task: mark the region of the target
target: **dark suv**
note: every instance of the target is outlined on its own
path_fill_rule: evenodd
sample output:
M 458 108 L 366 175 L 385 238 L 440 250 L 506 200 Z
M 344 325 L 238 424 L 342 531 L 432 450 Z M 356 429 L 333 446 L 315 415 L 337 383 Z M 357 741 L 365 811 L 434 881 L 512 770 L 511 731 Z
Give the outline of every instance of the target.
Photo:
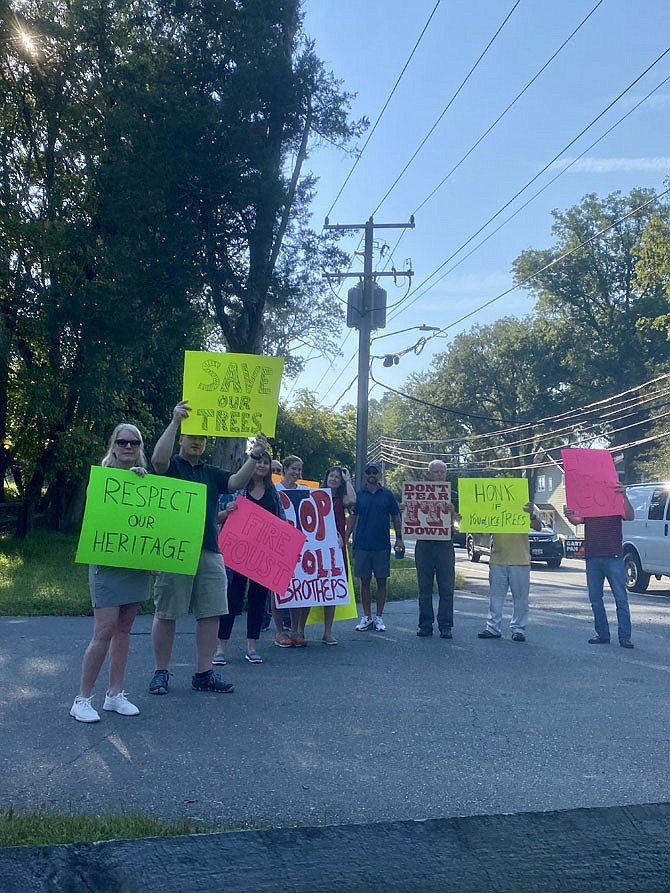
M 529 539 L 531 562 L 537 562 L 546 561 L 548 567 L 555 568 L 560 567 L 564 554 L 563 542 L 559 535 L 550 527 L 543 525 L 542 529 L 538 531 L 533 530 L 529 531 Z M 491 534 L 485 533 L 466 534 L 466 547 L 468 556 L 471 561 L 477 562 L 482 555 L 490 555 Z

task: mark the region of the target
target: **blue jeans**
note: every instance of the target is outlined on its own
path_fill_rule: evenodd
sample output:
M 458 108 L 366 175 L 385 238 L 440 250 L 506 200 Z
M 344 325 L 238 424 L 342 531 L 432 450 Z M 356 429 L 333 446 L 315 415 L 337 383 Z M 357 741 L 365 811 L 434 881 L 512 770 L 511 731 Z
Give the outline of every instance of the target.
M 604 580 L 608 580 L 616 605 L 619 641 L 631 638 L 631 626 L 630 613 L 625 582 L 625 570 L 622 558 L 616 557 L 593 557 L 586 560 L 586 574 L 589 598 L 593 614 L 596 634 L 603 638 L 610 639 L 610 631 L 603 600 Z

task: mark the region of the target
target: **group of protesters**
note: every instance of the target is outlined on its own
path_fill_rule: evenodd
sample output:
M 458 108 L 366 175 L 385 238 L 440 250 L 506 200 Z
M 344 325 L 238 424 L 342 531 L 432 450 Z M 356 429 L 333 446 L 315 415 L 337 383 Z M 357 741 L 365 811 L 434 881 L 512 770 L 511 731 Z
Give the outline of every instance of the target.
M 219 530 L 237 508 L 236 497 L 242 495 L 262 509 L 285 520 L 280 491 L 290 498 L 309 488 L 302 482 L 303 462 L 297 455 L 287 456 L 279 469 L 269 453 L 265 435 L 259 433 L 239 470 L 233 473 L 201 461 L 207 443 L 205 435 L 180 433 L 178 453 L 173 455 L 174 441 L 191 408 L 186 400 L 176 404 L 171 421 L 155 445 L 149 467 L 141 433 L 136 426 L 121 422 L 114 430 L 101 465 L 144 475 L 150 472 L 206 486 L 206 509 L 202 547 L 195 575 L 161 571 L 154 576 L 152 642 L 155 669 L 149 685 L 150 694 L 167 694 L 170 682 L 170 666 L 177 620 L 192 612 L 196 621 L 196 663 L 191 686 L 196 692 L 231 693 L 235 687 L 213 668 L 226 666 L 226 650 L 235 621 L 247 601 L 246 660 L 253 665 L 264 662 L 257 648 L 264 617 L 269 608 L 275 628 L 274 645 L 283 648 L 304 648 L 308 607 L 290 607 L 287 615 L 266 587 L 236 571 L 227 571 L 218 543 Z M 332 492 L 335 523 L 346 574 L 348 563 L 347 544 L 352 539 L 355 576 L 360 579 L 362 616 L 354 629 L 385 631 L 383 615 L 390 572 L 390 525 L 394 527 L 396 556 L 404 555 L 401 511 L 403 507 L 381 482 L 379 464 L 371 462 L 364 467 L 365 485 L 356 494 L 348 470 L 338 465 L 327 469 L 320 484 Z M 79 692 L 69 712 L 78 721 L 89 723 L 101 720 L 93 704 L 93 688 L 107 655 L 109 659 L 109 682 L 102 709 L 128 716 L 140 714 L 139 708 L 129 700 L 123 687 L 131 628 L 140 603 L 150 596 L 152 572 L 145 570 L 90 565 L 89 582 L 94 615 L 94 633 L 83 658 Z M 603 579 L 608 578 L 616 601 L 620 645 L 633 648 L 621 556 L 621 517 L 586 519 L 587 584 L 597 632 L 590 644 L 608 644 L 609 628 L 603 605 Z M 497 533 L 492 536 L 489 608 L 485 629 L 477 635 L 482 639 L 501 639 L 502 609 L 509 590 L 514 601 L 510 633 L 514 642 L 525 642 L 530 581 L 530 551 L 527 533 Z M 454 620 L 455 559 L 452 539 L 417 535 L 415 557 L 419 599 L 418 637 L 432 636 L 436 622 L 440 638 L 451 639 Z M 338 645 L 332 630 L 335 606 L 325 606 L 323 645 Z M 438 459 L 428 465 L 427 481 L 446 482 L 447 465 Z M 542 527 L 537 508 L 530 502 L 524 506 L 534 530 Z M 450 499 L 441 506 L 449 524 L 461 518 Z M 372 612 L 371 577 L 376 580 L 376 612 Z M 433 589 L 437 582 L 438 612 L 434 612 Z M 624 518 L 633 512 L 624 494 Z M 581 522 L 568 507 L 565 516 Z M 274 484 L 273 471 L 281 473 L 281 480 Z
M 269 606 L 276 629 L 274 644 L 283 648 L 306 647 L 305 626 L 310 608 L 289 607 L 289 629 L 285 629 L 285 618 L 274 597 L 265 587 L 236 571 L 227 572 L 218 543 L 218 531 L 237 506 L 234 498 L 241 494 L 263 509 L 285 520 L 279 493 L 310 489 L 300 482 L 303 472 L 302 459 L 289 455 L 281 465 L 281 481 L 273 483 L 273 463 L 264 434 L 258 433 L 246 460 L 235 474 L 202 461 L 207 440 L 204 435 L 180 433 L 178 454 L 172 455 L 175 439 L 191 408 L 186 400 L 178 402 L 169 425 L 157 441 L 149 466 L 145 455 L 142 434 L 136 426 L 121 422 L 114 430 L 101 465 L 131 471 L 142 477 L 152 469 L 154 473 L 206 485 L 205 524 L 199 562 L 194 575 L 160 572 L 155 575 L 153 594 L 155 609 L 151 635 L 155 669 L 148 691 L 159 696 L 169 691 L 170 667 L 177 620 L 191 612 L 196 620 L 196 664 L 191 687 L 199 692 L 232 693 L 235 687 L 213 668 L 226 666 L 226 649 L 236 619 L 242 612 L 246 594 L 247 610 L 247 646 L 245 658 L 252 665 L 264 662 L 257 649 L 264 613 Z M 102 709 L 128 716 L 137 715 L 140 709 L 129 700 L 123 687 L 131 628 L 140 603 L 150 596 L 151 571 L 92 565 L 89 569 L 89 582 L 94 615 L 94 633 L 83 657 L 79 694 L 75 698 L 69 714 L 81 722 L 98 722 L 101 716 L 92 704 L 94 686 L 105 659 L 109 654 L 109 683 Z M 337 465 L 326 470 L 321 486 L 330 488 L 339 543 L 347 570 L 346 509 L 354 506 L 356 497 L 348 470 Z M 335 606 L 325 606 L 323 644 L 338 645 L 332 630 Z

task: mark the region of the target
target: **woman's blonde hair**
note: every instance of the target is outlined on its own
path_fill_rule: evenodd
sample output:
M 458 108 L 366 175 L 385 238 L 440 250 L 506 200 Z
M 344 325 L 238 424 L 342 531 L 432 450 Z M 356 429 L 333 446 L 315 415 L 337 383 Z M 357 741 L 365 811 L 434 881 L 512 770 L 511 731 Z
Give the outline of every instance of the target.
M 101 461 L 101 466 L 114 468 L 119 467 L 117 463 L 117 458 L 114 451 L 117 439 L 121 430 L 125 429 L 132 433 L 134 437 L 140 441 L 139 464 L 146 469 L 148 469 L 148 463 L 145 455 L 143 438 L 138 428 L 134 424 L 124 422 L 117 425 L 111 435 L 106 453 Z

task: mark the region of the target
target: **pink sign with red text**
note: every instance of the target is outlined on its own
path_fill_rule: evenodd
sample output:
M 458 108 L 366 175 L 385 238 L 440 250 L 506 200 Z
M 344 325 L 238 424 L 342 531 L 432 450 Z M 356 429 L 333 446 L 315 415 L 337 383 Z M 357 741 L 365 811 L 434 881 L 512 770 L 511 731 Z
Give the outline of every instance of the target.
M 230 513 L 220 532 L 218 542 L 226 566 L 255 581 L 273 591 L 285 591 L 292 579 L 297 562 L 306 539 L 306 534 L 240 495 L 236 500 L 237 509 Z
M 624 516 L 624 495 L 616 490 L 620 483 L 611 454 L 608 450 L 568 448 L 562 450 L 563 465 L 565 477 L 566 503 L 578 516 L 587 517 Z

